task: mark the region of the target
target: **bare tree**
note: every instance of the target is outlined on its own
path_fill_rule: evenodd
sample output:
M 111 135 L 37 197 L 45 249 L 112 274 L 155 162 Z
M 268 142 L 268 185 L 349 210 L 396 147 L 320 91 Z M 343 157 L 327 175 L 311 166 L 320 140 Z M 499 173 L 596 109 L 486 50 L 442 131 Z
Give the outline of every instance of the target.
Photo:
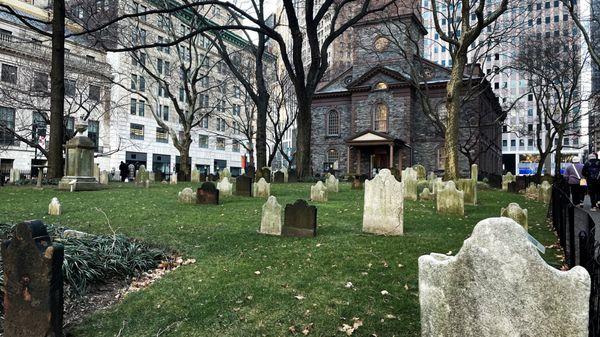
M 514 66 L 528 82 L 528 99 L 535 102 L 537 124 L 533 128 L 521 129 L 521 135 L 536 136 L 535 141 L 540 157 L 540 161 L 536 174 L 541 176 L 544 162 L 551 154 L 555 152 L 555 174 L 559 175 L 565 137 L 580 136 L 581 132 L 580 122 L 586 113 L 581 110 L 582 103 L 592 98 L 583 96 L 581 89 L 582 72 L 587 61 L 587 55 L 582 55 L 576 37 L 568 36 L 551 37 L 541 40 L 535 34 L 524 37 L 522 45 L 514 61 Z
M 270 108 L 268 116 L 269 123 L 268 132 L 270 137 L 268 165 L 270 168 L 278 153 L 290 164 L 292 160 L 283 148 L 282 143 L 284 136 L 289 132 L 296 122 L 298 110 L 293 87 L 288 77 L 284 74 L 277 73 L 275 85 L 273 87 L 273 101 Z
M 600 34 L 596 33 L 600 26 L 600 6 L 594 1 L 590 1 L 562 0 L 562 2 L 567 9 L 575 25 L 582 34 L 584 42 L 587 46 L 591 59 L 596 65 L 600 67 L 600 50 L 597 45 L 600 41 Z M 584 8 L 590 11 L 588 16 L 581 16 L 579 9 Z

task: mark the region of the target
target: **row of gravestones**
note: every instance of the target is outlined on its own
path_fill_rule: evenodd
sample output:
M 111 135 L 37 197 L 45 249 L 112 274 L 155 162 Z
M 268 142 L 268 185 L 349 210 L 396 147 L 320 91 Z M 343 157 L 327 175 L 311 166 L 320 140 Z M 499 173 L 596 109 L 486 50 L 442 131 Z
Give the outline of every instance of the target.
M 219 197 L 232 196 L 234 191 L 233 185 L 228 177 L 222 177 L 220 181 L 216 185 L 212 182 L 204 182 L 201 187 L 194 192 L 191 188 L 184 188 L 178 195 L 178 201 L 182 203 L 191 204 L 219 204 Z M 271 195 L 270 184 L 262 177 L 257 183 L 253 183 L 252 178 L 243 175 L 236 178 L 235 190 L 235 194 L 239 196 L 267 198 Z

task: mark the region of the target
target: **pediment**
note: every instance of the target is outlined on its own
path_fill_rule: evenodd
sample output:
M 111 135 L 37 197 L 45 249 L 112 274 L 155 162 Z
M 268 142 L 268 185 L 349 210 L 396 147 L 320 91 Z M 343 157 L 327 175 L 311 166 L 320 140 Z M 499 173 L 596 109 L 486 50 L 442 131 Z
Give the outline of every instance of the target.
M 357 87 L 368 86 L 372 86 L 378 83 L 382 82 L 387 84 L 398 83 L 403 83 L 408 82 L 408 78 L 404 75 L 394 70 L 382 66 L 378 66 L 371 69 L 347 85 L 348 89 Z
M 361 142 L 368 141 L 388 141 L 389 139 L 377 134 L 375 134 L 371 132 L 364 134 L 352 139 L 351 141 Z

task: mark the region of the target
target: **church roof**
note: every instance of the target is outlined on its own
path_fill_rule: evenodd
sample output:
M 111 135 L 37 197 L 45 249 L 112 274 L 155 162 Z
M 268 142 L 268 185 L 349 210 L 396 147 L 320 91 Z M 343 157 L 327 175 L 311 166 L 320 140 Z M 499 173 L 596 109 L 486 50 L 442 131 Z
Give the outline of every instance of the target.
M 387 134 L 371 130 L 367 130 L 354 135 L 344 141 L 349 145 L 370 145 L 393 144 L 404 144 L 405 142 L 400 139 L 397 139 Z

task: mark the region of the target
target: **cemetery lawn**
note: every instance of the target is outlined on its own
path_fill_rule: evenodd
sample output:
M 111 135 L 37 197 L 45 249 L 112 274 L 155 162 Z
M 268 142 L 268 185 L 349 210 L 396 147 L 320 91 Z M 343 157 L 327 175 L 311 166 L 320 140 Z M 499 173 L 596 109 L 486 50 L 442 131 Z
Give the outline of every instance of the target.
M 328 204 L 318 204 L 318 234 L 316 238 L 287 238 L 259 235 L 261 208 L 266 199 L 235 197 L 222 198 L 222 205 L 214 206 L 183 205 L 176 202 L 177 192 L 193 184 L 181 182 L 178 186 L 154 185 L 148 190 L 115 183 L 103 191 L 69 193 L 47 188 L 40 192 L 28 187 L 5 187 L 0 190 L 0 223 L 14 223 L 30 219 L 42 219 L 47 222 L 97 234 L 113 234 L 111 229 L 161 247 L 169 247 L 198 262 L 179 268 L 145 290 L 127 295 L 121 303 L 110 309 L 96 313 L 70 332 L 72 336 L 208 336 L 286 336 L 307 334 L 311 336 L 345 336 L 340 327 L 363 321 L 352 336 L 420 336 L 420 324 L 418 294 L 418 257 L 431 252 L 456 254 L 479 220 L 497 215 L 510 202 L 517 202 L 529 211 L 530 233 L 548 247 L 557 241 L 546 221 L 547 208 L 541 203 L 526 200 L 523 196 L 493 190 L 479 191 L 479 206 L 466 206 L 466 217 L 437 216 L 433 202 L 405 202 L 404 237 L 381 237 L 361 233 L 363 198 L 363 191 L 351 190 L 349 184 L 340 184 L 340 193 L 330 194 Z M 272 184 L 272 193 L 282 205 L 309 196 L 309 184 Z M 48 204 L 55 195 L 63 205 L 63 216 L 47 216 Z M 562 257 L 556 249 L 547 249 L 544 258 L 553 266 L 560 266 Z

